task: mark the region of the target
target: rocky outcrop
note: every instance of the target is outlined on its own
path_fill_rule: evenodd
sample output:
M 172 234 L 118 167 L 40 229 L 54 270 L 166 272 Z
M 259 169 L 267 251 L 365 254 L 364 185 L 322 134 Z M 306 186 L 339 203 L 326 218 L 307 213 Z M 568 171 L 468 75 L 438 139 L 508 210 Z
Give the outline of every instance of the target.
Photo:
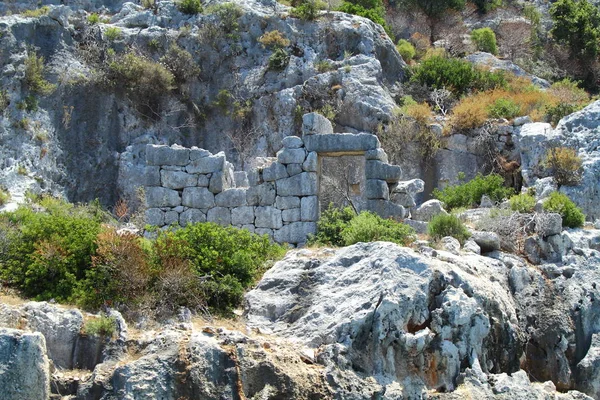
M 524 78 L 530 81 L 535 85 L 541 88 L 550 88 L 550 83 L 546 80 L 530 74 L 514 63 L 508 60 L 502 60 L 489 53 L 483 52 L 476 52 L 465 57 L 465 59 L 478 66 L 490 69 L 491 71 L 495 71 L 499 70 L 511 73 L 518 77 Z
M 46 343 L 43 335 L 39 333 L 32 333 L 14 329 L 0 328 L 0 398 L 7 400 L 30 400 L 35 399 L 44 400 L 49 398 L 50 392 L 50 383 L 49 362 L 46 352 Z

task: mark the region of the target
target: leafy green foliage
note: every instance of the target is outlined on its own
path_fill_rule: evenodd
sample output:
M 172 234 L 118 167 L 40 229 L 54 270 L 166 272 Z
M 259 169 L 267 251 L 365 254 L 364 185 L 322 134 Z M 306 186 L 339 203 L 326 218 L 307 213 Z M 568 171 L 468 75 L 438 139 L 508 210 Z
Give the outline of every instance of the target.
M 48 6 L 44 6 L 34 10 L 25 10 L 22 15 L 25 17 L 34 18 L 38 18 L 44 15 L 47 15 L 49 11 L 49 7 Z
M 497 47 L 496 36 L 493 30 L 488 27 L 484 27 L 486 28 L 474 29 L 471 33 L 471 38 L 476 45 L 479 51 L 487 52 L 493 54 L 497 54 Z
M 171 71 L 161 64 L 130 52 L 113 60 L 109 65 L 109 78 L 119 87 L 124 87 L 142 101 L 156 101 L 174 88 L 175 77 Z
M 550 9 L 550 14 L 554 22 L 554 24 L 550 32 L 556 40 L 567 45 L 572 55 L 584 61 L 593 60 L 598 56 L 600 49 L 600 11 L 592 4 L 586 0 L 559 0 L 554 3 Z
M 179 11 L 185 14 L 192 15 L 198 14 L 202 12 L 202 5 L 200 1 L 201 0 L 180 0 L 177 4 Z
M 244 11 L 240 6 L 231 2 L 219 4 L 210 7 L 207 11 L 209 13 L 217 16 L 220 22 L 220 27 L 230 38 L 234 39 L 238 37 L 239 25 L 239 18 L 243 17 Z
M 96 13 L 91 13 L 87 18 L 87 22 L 91 25 L 95 25 L 99 23 L 100 21 L 100 16 Z
M 199 75 L 200 73 L 200 69 L 194 61 L 192 55 L 187 51 L 174 44 L 169 47 L 169 48 L 165 55 L 159 60 L 173 75 L 177 83 L 183 83 Z
M 0 113 L 2 113 L 8 106 L 10 102 L 6 90 L 0 90 Z
M 436 89 L 447 89 L 457 96 L 461 96 L 473 90 L 477 90 L 481 91 L 501 87 L 507 87 L 507 81 L 505 75 L 500 71 L 492 72 L 476 68 L 469 62 L 463 60 L 441 56 L 432 56 L 422 62 L 413 69 L 413 73 L 412 80 Z
M 25 76 L 24 80 L 30 91 L 42 95 L 48 95 L 52 93 L 56 87 L 56 86 L 47 81 L 43 77 L 45 67 L 44 64 L 44 58 L 41 56 L 38 57 L 36 53 L 32 53 L 25 59 Z
M 501 118 L 512 119 L 520 115 L 520 106 L 510 99 L 502 98 L 498 98 L 494 103 L 489 106 L 488 111 L 489 116 L 493 118 Z
M 432 239 L 437 240 L 447 236 L 452 236 L 462 243 L 470 237 L 471 235 L 466 227 L 458 217 L 452 214 L 440 214 L 432 218 L 428 225 L 428 233 Z
M 319 11 L 324 7 L 319 0 L 303 0 L 302 3 L 292 9 L 290 15 L 294 17 L 299 19 L 311 21 L 316 19 L 319 15 Z
M 335 246 L 343 246 L 345 242 L 342 236 L 342 232 L 348 223 L 357 215 L 351 207 L 339 208 L 335 207 L 331 202 L 326 210 L 322 211 L 319 221 L 317 223 L 317 234 L 311 238 L 308 243 Z
M 408 41 L 404 39 L 400 39 L 397 44 L 396 47 L 397 50 L 402 57 L 405 62 L 407 62 L 411 60 L 415 57 L 416 53 L 416 50 L 414 46 Z
M 466 0 L 401 0 L 398 2 L 399 8 L 407 8 L 418 9 L 430 18 L 435 19 L 441 18 L 448 10 L 461 10 L 465 6 Z
M 502 0 L 471 0 L 471 2 L 475 4 L 477 7 L 478 11 L 482 13 L 486 13 L 494 10 L 502 5 Z
M 534 196 L 526 193 L 523 193 L 513 196 L 509 199 L 509 203 L 512 211 L 516 211 L 520 213 L 528 213 L 533 212 L 534 208 L 536 204 L 536 200 Z
M 585 216 L 583 213 L 567 195 L 557 192 L 553 192 L 547 200 L 543 204 L 544 211 L 559 213 L 562 217 L 562 223 L 563 227 L 567 227 L 574 228 L 583 226 L 585 220 Z
M 583 170 L 582 166 L 583 160 L 577 155 L 577 151 L 573 149 L 565 147 L 553 147 L 548 150 L 542 163 L 546 167 L 551 169 L 556 182 L 560 185 L 574 186 L 579 184 L 581 182 Z
M 0 187 L 0 206 L 2 206 L 6 204 L 10 199 L 10 193 L 4 189 Z
M 88 335 L 108 337 L 112 336 L 116 330 L 116 321 L 114 317 L 110 317 L 106 315 L 101 315 L 97 318 L 93 318 L 86 321 L 83 327 L 84 333 Z
M 509 196 L 514 192 L 512 188 L 508 188 L 504 186 L 504 177 L 493 173 L 486 176 L 479 174 L 472 180 L 463 184 L 447 186 L 442 190 L 434 189 L 433 196 L 443 202 L 448 209 L 463 207 L 469 207 L 478 205 L 483 195 L 487 195 L 492 200 L 498 202 Z
M 385 20 L 385 9 L 381 0 L 350 0 L 348 1 L 343 1 L 337 10 L 339 11 L 364 17 L 382 26 L 388 34 L 390 36 L 392 36 L 391 30 Z
M 290 60 L 290 56 L 288 52 L 283 48 L 276 48 L 274 52 L 270 56 L 268 61 L 269 65 L 269 69 L 276 70 L 282 70 L 286 68 Z
M 342 237 L 345 245 L 351 245 L 360 242 L 387 241 L 403 245 L 407 245 L 415 240 L 414 231 L 410 226 L 388 219 L 384 219 L 374 213 L 363 211 L 351 220 L 348 224 L 342 231 Z
M 120 28 L 116 27 L 109 27 L 104 31 L 104 35 L 106 39 L 112 42 L 117 40 L 121 38 L 122 32 Z
M 571 114 L 581 109 L 582 107 L 574 104 L 562 103 L 557 104 L 552 106 L 548 106 L 546 109 L 546 118 L 552 125 L 556 126 L 562 118 Z

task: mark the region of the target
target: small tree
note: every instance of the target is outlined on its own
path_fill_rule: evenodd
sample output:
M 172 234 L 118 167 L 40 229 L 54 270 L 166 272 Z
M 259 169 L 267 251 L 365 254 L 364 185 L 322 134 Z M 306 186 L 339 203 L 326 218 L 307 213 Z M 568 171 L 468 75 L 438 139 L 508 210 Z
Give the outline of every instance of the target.
M 485 28 L 477 29 L 473 30 L 471 34 L 471 38 L 475 43 L 478 50 L 496 55 L 497 53 L 497 46 L 495 33 L 489 28 L 487 27 Z
M 557 183 L 560 185 L 574 186 L 580 184 L 582 177 L 582 161 L 574 149 L 563 147 L 555 147 L 548 150 L 543 162 L 544 166 L 551 168 L 554 177 Z

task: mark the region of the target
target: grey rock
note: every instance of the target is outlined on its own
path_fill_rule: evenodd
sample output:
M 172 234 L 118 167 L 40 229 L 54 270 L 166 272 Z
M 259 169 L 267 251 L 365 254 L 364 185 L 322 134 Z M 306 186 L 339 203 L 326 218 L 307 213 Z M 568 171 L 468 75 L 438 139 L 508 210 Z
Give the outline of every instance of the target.
M 198 181 L 197 186 L 202 187 L 208 187 L 209 185 L 209 179 L 208 175 L 202 174 L 200 175 L 198 175 Z
M 414 229 L 416 233 L 421 234 L 427 234 L 428 224 L 427 222 L 413 220 L 411 219 L 405 219 L 403 222 L 407 225 Z
M 242 225 L 241 228 L 246 230 L 252 233 L 255 233 L 255 226 L 252 224 L 248 224 L 246 225 Z
M 355 134 L 347 133 L 341 133 L 339 134 L 319 134 L 306 136 L 303 138 L 307 151 L 327 154 L 346 153 L 363 153 L 369 150 L 374 150 L 381 147 L 377 136 L 364 133 Z
M 183 206 L 195 208 L 200 209 L 207 209 L 215 206 L 215 195 L 206 188 L 202 187 L 196 187 L 194 188 L 186 188 L 183 190 L 182 201 Z
M 307 221 L 311 222 L 313 221 L 317 221 L 319 217 L 319 200 L 317 196 L 308 196 L 301 198 L 301 221 Z
M 490 69 L 492 71 L 501 70 L 510 72 L 516 76 L 525 78 L 531 81 L 535 85 L 541 88 L 549 88 L 550 84 L 549 82 L 536 76 L 532 75 L 528 73 L 517 65 L 508 60 L 502 60 L 489 53 L 481 52 L 476 52 L 476 53 L 468 55 L 465 59 L 476 65 L 480 65 Z
M 302 173 L 288 178 L 277 180 L 276 185 L 277 191 L 277 195 L 282 196 L 309 196 L 317 194 L 317 173 L 304 172 Z
M 287 172 L 289 176 L 293 176 L 299 174 L 303 172 L 303 168 L 302 164 L 288 164 L 287 167 Z
M 170 165 L 184 166 L 189 163 L 189 149 L 176 145 L 170 147 L 165 145 L 148 145 L 146 148 L 146 160 L 148 165 L 162 166 L 163 165 L 172 166 Z
M 231 212 L 229 208 L 223 207 L 215 207 L 208 210 L 207 215 L 207 221 L 216 223 L 220 225 L 225 226 L 231 225 Z
M 198 148 L 194 146 L 190 148 L 189 156 L 190 160 L 191 161 L 195 161 L 201 158 L 211 156 L 211 153 L 207 150 L 199 148 Z
M 390 183 L 395 183 L 401 179 L 402 173 L 400 166 L 394 165 L 386 164 L 380 161 L 372 160 L 367 160 L 366 163 L 366 170 L 365 175 L 367 179 L 375 179 L 384 180 Z
M 281 197 L 283 196 L 277 196 L 275 202 L 275 206 L 279 209 L 283 210 L 287 209 L 298 208 L 300 207 L 300 199 L 299 197 L 291 196 Z
M 560 234 L 562 231 L 562 216 L 557 213 L 541 213 L 536 215 L 535 222 L 535 232 L 542 237 L 546 237 Z
M 147 224 L 155 226 L 161 226 L 165 225 L 165 214 L 161 209 L 157 208 L 150 208 L 145 211 L 145 218 L 146 224 Z
M 275 184 L 272 182 L 267 182 L 257 186 L 251 187 L 247 190 L 247 201 L 248 205 L 253 205 L 264 206 L 273 205 L 276 200 L 276 193 Z
M 186 226 L 187 224 L 194 223 L 206 222 L 206 215 L 201 211 L 197 209 L 191 208 L 181 213 L 179 218 L 179 222 L 181 226 Z
M 282 211 L 282 218 L 283 222 L 296 222 L 301 220 L 301 215 L 300 208 L 294 208 L 292 209 L 286 209 Z
M 471 238 L 480 248 L 482 253 L 492 252 L 493 251 L 500 250 L 500 238 L 497 233 L 492 232 L 478 231 L 471 231 Z
M 275 162 L 263 169 L 262 175 L 264 182 L 270 182 L 274 181 L 288 177 L 287 169 L 286 166 L 278 162 Z
M 167 188 L 174 189 L 182 189 L 186 187 L 192 187 L 197 186 L 198 182 L 198 176 L 190 174 L 180 171 L 173 171 L 161 170 L 161 180 L 162 186 Z
M 233 170 L 227 167 L 222 171 L 214 172 L 210 178 L 209 189 L 212 193 L 216 194 L 231 188 L 234 186 Z
M 301 164 L 305 161 L 306 155 L 306 150 L 302 148 L 282 148 L 277 154 L 277 158 L 279 163 L 284 164 Z
M 315 234 L 317 228 L 315 222 L 293 222 L 289 224 L 284 226 L 280 229 L 274 232 L 274 240 L 279 243 L 287 243 L 298 244 L 305 243 L 307 239 L 309 234 Z
M 585 356 L 577 365 L 577 371 L 580 378 L 580 382 L 583 382 L 579 385 L 578 389 L 596 398 L 600 398 L 600 333 L 596 333 L 592 335 L 591 344 Z
M 217 206 L 226 207 L 236 207 L 245 206 L 247 203 L 247 189 L 239 189 L 229 189 L 222 192 L 216 195 L 214 199 Z
M 17 400 L 50 399 L 50 379 L 49 362 L 46 352 L 46 344 L 44 336 L 38 332 L 32 333 L 14 329 L 0 328 L 0 376 L 1 398 L 7 400 Z
M 428 222 L 434 217 L 440 214 L 448 215 L 448 213 L 444 210 L 442 202 L 438 200 L 433 199 L 424 203 L 412 212 L 412 218 L 415 220 Z
M 161 180 L 160 167 L 156 166 L 147 166 L 144 168 L 143 179 L 143 186 L 161 186 Z
M 269 228 L 255 228 L 254 233 L 258 235 L 266 235 L 272 238 L 274 234 L 273 230 Z
M 250 206 L 242 206 L 244 207 L 239 207 L 231 209 L 231 220 L 233 225 L 245 225 L 254 224 L 254 207 Z
M 476 254 L 481 254 L 481 248 L 474 240 L 470 239 L 465 242 L 463 246 L 463 250 L 466 252 L 470 252 Z
M 390 200 L 394 203 L 402 206 L 406 208 L 412 208 L 416 206 L 416 203 L 413 196 L 407 193 L 392 193 L 390 197 Z
M 235 171 L 234 173 L 234 177 L 235 187 L 238 188 L 246 188 L 250 186 L 249 184 L 248 175 L 246 171 Z
M 483 195 L 481 198 L 480 203 L 480 208 L 492 208 L 494 207 L 494 203 L 487 195 Z
M 333 127 L 330 121 L 326 118 L 320 114 L 312 112 L 314 113 L 308 113 L 303 115 L 302 120 L 302 131 L 303 135 L 322 134 L 329 134 L 333 133 Z
M 263 228 L 278 229 L 283 226 L 282 215 L 282 211 L 274 207 L 268 206 L 260 206 L 255 208 L 255 228 Z
M 402 193 L 414 194 L 423 192 L 425 187 L 425 182 L 420 179 L 411 179 L 413 180 L 402 181 L 398 182 L 394 187 L 393 192 Z
M 390 218 L 403 219 L 406 215 L 406 211 L 404 207 L 385 200 L 375 200 L 371 199 L 366 201 L 366 209 L 370 211 L 374 212 L 380 216 L 385 219 Z
M 190 162 L 188 166 L 187 164 L 186 171 L 189 173 L 206 174 L 221 171 L 225 168 L 226 158 L 223 152 L 210 156 L 202 157 Z
M 287 136 L 282 139 L 282 144 L 284 148 L 293 149 L 295 149 L 303 147 L 303 142 L 301 138 L 297 136 Z
M 309 172 L 317 172 L 318 164 L 318 156 L 316 152 L 309 152 L 302 166 L 304 171 Z
M 533 122 L 529 116 L 522 116 L 514 119 L 513 124 L 515 126 L 520 126 L 528 123 L 532 123 Z
M 460 245 L 459 241 L 455 238 L 450 236 L 446 236 L 441 239 L 441 244 L 444 250 L 456 255 L 459 255 L 460 251 Z
M 367 179 L 366 184 L 365 195 L 367 199 L 380 199 L 389 200 L 389 188 L 387 182 L 383 180 L 371 179 Z
M 365 152 L 365 159 L 368 160 L 376 160 L 381 161 L 385 163 L 388 163 L 388 157 L 385 151 L 381 148 L 376 148 L 378 149 L 369 150 Z
M 180 196 L 178 192 L 174 190 L 161 187 L 147 187 L 145 193 L 146 205 L 150 208 L 175 207 L 181 205 L 181 200 Z
M 164 215 L 164 224 L 167 225 L 178 224 L 179 222 L 179 213 L 175 211 L 166 211 Z

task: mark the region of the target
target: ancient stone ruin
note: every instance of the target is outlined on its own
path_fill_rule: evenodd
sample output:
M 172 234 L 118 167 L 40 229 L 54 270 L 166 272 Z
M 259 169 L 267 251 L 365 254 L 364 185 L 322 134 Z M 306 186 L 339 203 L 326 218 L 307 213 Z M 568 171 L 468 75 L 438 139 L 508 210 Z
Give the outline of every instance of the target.
M 423 190 L 422 181 L 401 183 L 401 170 L 399 166 L 388 164 L 386 154 L 375 135 L 368 134 L 334 133 L 330 122 L 320 114 L 310 113 L 303 116 L 302 137 L 290 136 L 282 140 L 283 147 L 277 154 L 277 158 L 268 159 L 259 167 L 251 171 L 234 171 L 233 165 L 227 161 L 224 153 L 212 154 L 205 149 L 160 145 L 148 145 L 146 151 L 147 175 L 154 184 L 145 188 L 147 208 L 146 213 L 147 223 L 161 227 L 176 224 L 183 226 L 192 222 L 211 222 L 243 228 L 259 234 L 266 234 L 277 242 L 297 245 L 305 243 L 309 234 L 315 233 L 320 211 L 322 160 L 329 157 L 364 156 L 364 185 L 360 185 L 360 193 L 355 193 L 355 209 L 373 211 L 385 218 L 391 217 L 401 219 L 407 216 L 407 208 L 414 207 L 414 195 Z

